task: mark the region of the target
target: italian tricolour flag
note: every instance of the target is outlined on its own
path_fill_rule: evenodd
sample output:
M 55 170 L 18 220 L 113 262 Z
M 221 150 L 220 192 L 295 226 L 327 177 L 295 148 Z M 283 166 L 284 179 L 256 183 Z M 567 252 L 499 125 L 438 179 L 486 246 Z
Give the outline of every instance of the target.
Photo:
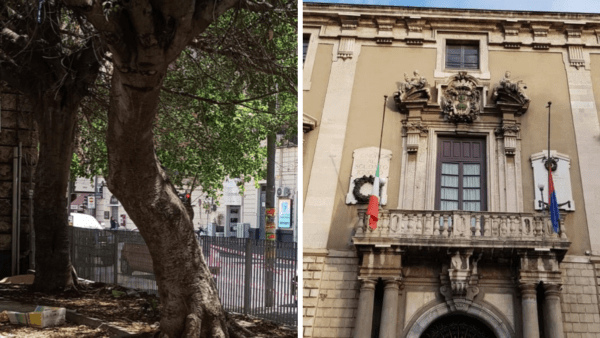
M 373 184 L 372 193 L 370 197 L 367 212 L 368 217 L 369 215 L 369 226 L 372 230 L 376 230 L 377 225 L 379 210 L 379 166 L 377 166 L 376 174 L 374 180 Z

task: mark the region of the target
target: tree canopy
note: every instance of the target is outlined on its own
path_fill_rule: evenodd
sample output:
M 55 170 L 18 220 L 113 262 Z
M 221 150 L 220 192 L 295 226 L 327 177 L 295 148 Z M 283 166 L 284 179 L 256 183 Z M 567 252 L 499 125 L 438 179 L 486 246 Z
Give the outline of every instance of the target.
M 169 66 L 169 71 L 164 79 L 154 131 L 157 155 L 175 185 L 182 186 L 185 179 L 190 179 L 207 191 L 213 193 L 221 188 L 224 177 L 265 178 L 266 149 L 263 142 L 268 133 L 285 130 L 290 135 L 297 133 L 297 39 L 296 29 L 297 17 L 289 12 L 273 12 L 257 13 L 240 10 L 225 13 L 201 35 L 194 39 L 177 60 Z M 110 86 L 110 61 L 106 61 L 105 72 L 99 79 L 93 95 L 85 99 L 78 124 L 79 132 L 71 170 L 74 177 L 90 177 L 96 174 L 107 175 L 107 153 L 104 138 L 107 126 L 107 111 Z M 269 103 L 276 106 L 275 111 L 269 111 Z

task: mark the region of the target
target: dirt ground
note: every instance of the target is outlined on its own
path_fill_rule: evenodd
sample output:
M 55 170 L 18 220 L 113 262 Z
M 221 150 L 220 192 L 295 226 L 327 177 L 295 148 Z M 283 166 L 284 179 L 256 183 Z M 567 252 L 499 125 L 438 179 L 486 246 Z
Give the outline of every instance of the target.
M 157 297 L 146 293 L 134 291 L 101 283 L 95 283 L 78 287 L 78 291 L 72 290 L 65 292 L 49 295 L 29 291 L 29 285 L 0 284 L 0 298 L 19 302 L 26 304 L 63 307 L 69 310 L 75 310 L 79 313 L 91 317 L 100 319 L 105 322 L 122 328 L 138 337 L 152 337 L 157 330 L 160 317 Z M 57 338 L 67 337 L 88 338 L 115 337 L 105 328 L 100 327 L 96 329 L 83 325 L 76 325 L 68 323 L 62 326 L 42 329 L 13 325 L 9 322 L 6 313 L 0 313 L 0 338 Z M 260 319 L 239 314 L 230 313 L 237 323 L 254 333 L 256 337 L 297 338 L 297 329 L 279 325 Z

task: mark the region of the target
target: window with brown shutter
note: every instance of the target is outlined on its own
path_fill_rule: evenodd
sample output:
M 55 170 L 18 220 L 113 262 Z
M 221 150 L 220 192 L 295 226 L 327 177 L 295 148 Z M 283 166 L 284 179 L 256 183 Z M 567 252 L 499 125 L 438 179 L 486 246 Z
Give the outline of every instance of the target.
M 446 44 L 446 68 L 457 69 L 479 69 L 479 45 L 478 41 L 472 42 L 463 42 L 448 40 Z
M 450 210 L 487 211 L 486 196 L 485 140 L 473 138 L 461 138 L 439 137 L 438 142 L 438 147 L 436 185 L 436 210 Z

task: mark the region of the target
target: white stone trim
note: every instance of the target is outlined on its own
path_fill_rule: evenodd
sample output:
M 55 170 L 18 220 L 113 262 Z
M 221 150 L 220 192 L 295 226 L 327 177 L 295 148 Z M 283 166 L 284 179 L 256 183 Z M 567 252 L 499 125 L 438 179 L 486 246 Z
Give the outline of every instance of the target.
M 354 44 L 352 50 L 354 57 L 345 59 L 338 58 L 332 63 L 318 135 L 304 207 L 303 232 L 304 249 L 326 249 L 331 227 L 342 159 L 351 100 L 352 89 L 354 85 L 357 61 L 361 48 L 361 44 Z
M 572 194 L 570 171 L 570 158 L 568 155 L 559 153 L 552 149 L 549 154 L 554 158 L 558 158 L 557 167 L 556 172 L 553 172 L 553 180 L 557 197 L 557 203 L 560 204 L 570 201 L 570 207 L 567 205 L 560 206 L 561 210 L 575 211 L 575 205 Z M 548 172 L 545 168 L 544 163 L 541 161 L 548 156 L 548 150 L 545 149 L 540 152 L 531 155 L 530 158 L 533 171 L 535 196 L 534 201 L 534 210 L 542 210 L 538 203 L 541 199 L 540 191 L 538 187 L 539 183 L 544 185 L 544 202 L 548 203 Z
M 574 132 L 579 162 L 579 168 L 581 177 L 583 198 L 585 206 L 586 219 L 589 238 L 592 252 L 600 250 L 600 228 L 598 220 L 600 219 L 600 178 L 598 174 L 598 168 L 600 168 L 600 146 L 597 141 L 600 134 L 600 126 L 594 94 L 591 73 L 589 69 L 589 52 L 584 49 L 584 58 L 586 62 L 586 68 L 576 68 L 571 65 L 566 50 L 563 54 L 563 58 L 567 75 L 571 110 L 573 120 Z
M 471 40 L 479 42 L 479 70 L 474 70 L 470 69 L 466 70 L 468 74 L 482 80 L 489 80 L 491 77 L 488 64 L 489 62 L 489 50 L 488 43 L 489 37 L 487 32 L 472 32 L 466 33 L 463 31 L 458 32 L 446 31 L 440 31 L 436 30 L 435 36 L 437 41 L 436 46 L 437 51 L 436 62 L 436 67 L 434 73 L 434 78 L 447 78 L 456 74 L 460 71 L 465 71 L 465 69 L 445 69 L 446 49 L 447 40 Z
M 319 34 L 321 30 L 321 27 L 316 27 L 304 26 L 302 35 L 310 35 L 310 37 L 306 57 L 303 66 L 303 90 L 306 91 L 310 90 L 311 86 L 311 81 L 312 73 L 316 57 L 317 48 L 319 43 Z
M 464 135 L 485 137 L 486 145 L 486 157 L 487 211 L 494 212 L 523 212 L 523 206 L 521 166 L 521 139 L 517 136 L 517 148 L 514 156 L 509 158 L 505 155 L 503 141 L 503 137 L 495 137 L 495 128 L 500 124 L 488 123 L 474 123 Z M 456 133 L 457 127 L 444 122 L 428 123 L 429 131 L 428 137 L 421 137 L 418 154 L 408 154 L 406 144 L 406 135 L 402 137 L 403 147 L 398 209 L 411 210 L 435 210 L 437 150 L 439 136 L 461 136 Z M 409 161 L 409 156 L 418 156 L 416 161 Z M 515 162 L 507 167 L 507 162 Z

